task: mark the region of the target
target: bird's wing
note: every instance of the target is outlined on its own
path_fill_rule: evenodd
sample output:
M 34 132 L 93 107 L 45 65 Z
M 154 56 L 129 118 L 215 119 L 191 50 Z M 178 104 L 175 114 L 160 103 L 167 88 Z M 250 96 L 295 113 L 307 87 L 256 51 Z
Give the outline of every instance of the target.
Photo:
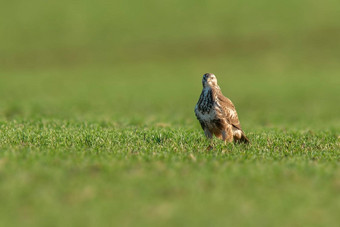
M 226 119 L 228 123 L 232 124 L 235 128 L 242 130 L 235 107 L 231 101 L 231 100 L 227 98 L 221 93 L 220 92 L 217 96 L 218 100 L 223 111 Z

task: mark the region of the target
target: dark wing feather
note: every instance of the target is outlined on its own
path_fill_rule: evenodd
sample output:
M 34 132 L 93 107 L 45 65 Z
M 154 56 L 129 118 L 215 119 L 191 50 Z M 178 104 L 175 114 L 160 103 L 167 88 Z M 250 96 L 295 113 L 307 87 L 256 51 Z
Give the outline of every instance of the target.
M 222 108 L 224 112 L 227 122 L 231 124 L 236 128 L 242 130 L 241 127 L 236 110 L 234 105 L 231 101 L 231 100 L 227 98 L 220 92 L 219 93 L 217 96 L 217 97 Z

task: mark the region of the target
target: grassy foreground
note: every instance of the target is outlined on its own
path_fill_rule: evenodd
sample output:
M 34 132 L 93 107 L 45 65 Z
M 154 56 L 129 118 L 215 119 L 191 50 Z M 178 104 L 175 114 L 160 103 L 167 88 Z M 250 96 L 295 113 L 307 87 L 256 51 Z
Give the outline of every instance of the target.
M 0 126 L 2 138 L 1 143 L 0 176 L 1 224 L 5 226 L 9 224 L 56 225 L 107 225 L 111 224 L 124 225 L 164 225 L 169 226 L 184 223 L 194 225 L 255 225 L 336 225 L 339 221 L 340 198 L 339 141 L 335 132 L 279 130 L 255 130 L 249 133 L 252 145 L 226 146 L 215 140 L 215 149 L 208 152 L 200 130 L 165 127 L 128 127 L 120 128 L 108 123 L 49 120 L 36 120 L 34 121 L 22 121 L 2 122 Z

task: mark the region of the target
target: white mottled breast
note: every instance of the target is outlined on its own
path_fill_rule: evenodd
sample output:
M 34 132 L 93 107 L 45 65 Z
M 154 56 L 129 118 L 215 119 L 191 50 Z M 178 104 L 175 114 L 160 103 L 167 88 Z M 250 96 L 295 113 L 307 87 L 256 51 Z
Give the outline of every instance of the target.
M 198 102 L 195 107 L 195 113 L 197 118 L 200 122 L 203 128 L 203 125 L 211 129 L 213 129 L 217 127 L 219 127 L 215 124 L 218 123 L 222 112 L 222 109 L 220 104 L 216 96 L 212 91 L 211 88 L 208 87 L 203 89 L 200 97 Z
M 199 119 L 199 120 L 207 122 L 209 122 L 215 119 L 216 117 L 215 104 L 208 113 L 201 113 L 198 108 L 198 105 L 196 105 L 195 110 L 196 115 Z

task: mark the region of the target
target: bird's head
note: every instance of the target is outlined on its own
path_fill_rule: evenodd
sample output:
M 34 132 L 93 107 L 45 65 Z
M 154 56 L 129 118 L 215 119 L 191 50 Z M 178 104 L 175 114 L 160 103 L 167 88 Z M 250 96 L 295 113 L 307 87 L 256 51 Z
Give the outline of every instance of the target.
M 214 87 L 218 86 L 217 83 L 217 79 L 215 75 L 211 73 L 207 73 L 203 75 L 202 81 L 203 87 Z

